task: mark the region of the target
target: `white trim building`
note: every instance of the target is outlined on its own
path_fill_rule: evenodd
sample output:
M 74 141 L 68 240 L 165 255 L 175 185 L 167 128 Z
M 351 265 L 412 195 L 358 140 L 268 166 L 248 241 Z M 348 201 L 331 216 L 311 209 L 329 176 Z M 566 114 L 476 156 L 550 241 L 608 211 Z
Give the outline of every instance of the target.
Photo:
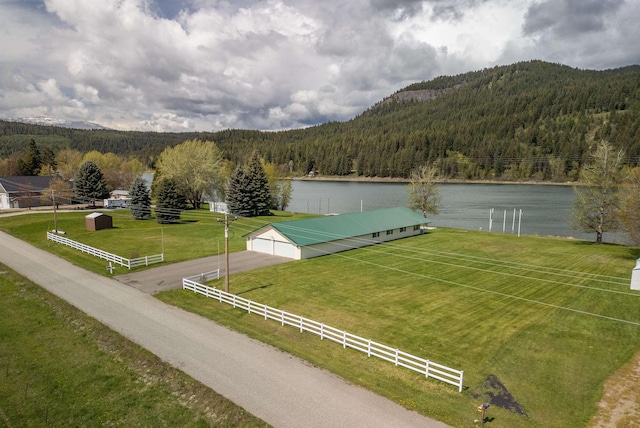
M 381 210 L 321 217 L 285 222 L 271 223 L 245 235 L 248 250 L 295 259 L 305 259 L 343 251 L 416 235 L 423 233 L 429 220 L 407 208 L 400 207 Z

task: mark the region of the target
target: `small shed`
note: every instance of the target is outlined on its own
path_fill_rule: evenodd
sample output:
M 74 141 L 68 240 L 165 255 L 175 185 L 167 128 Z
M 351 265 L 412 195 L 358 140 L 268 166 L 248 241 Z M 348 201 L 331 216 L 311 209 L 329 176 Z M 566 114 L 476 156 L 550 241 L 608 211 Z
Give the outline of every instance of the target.
M 111 228 L 113 228 L 112 217 L 106 214 L 98 212 L 93 212 L 95 213 L 90 214 L 85 217 L 86 223 L 86 229 L 89 230 L 94 231 Z

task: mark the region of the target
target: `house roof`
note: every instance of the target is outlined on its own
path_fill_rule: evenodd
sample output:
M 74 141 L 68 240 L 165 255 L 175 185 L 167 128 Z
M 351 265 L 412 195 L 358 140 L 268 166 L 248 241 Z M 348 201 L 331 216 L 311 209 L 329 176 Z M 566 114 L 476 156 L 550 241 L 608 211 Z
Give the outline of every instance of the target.
M 8 193 L 18 193 L 27 191 L 32 192 L 37 192 L 49 188 L 51 181 L 56 177 L 52 176 L 7 176 L 3 177 L 0 177 L 0 186 Z
M 270 223 L 271 227 L 299 246 L 305 246 L 359 236 L 389 230 L 429 223 L 427 219 L 406 207 L 393 208 L 371 211 L 320 217 L 284 222 Z

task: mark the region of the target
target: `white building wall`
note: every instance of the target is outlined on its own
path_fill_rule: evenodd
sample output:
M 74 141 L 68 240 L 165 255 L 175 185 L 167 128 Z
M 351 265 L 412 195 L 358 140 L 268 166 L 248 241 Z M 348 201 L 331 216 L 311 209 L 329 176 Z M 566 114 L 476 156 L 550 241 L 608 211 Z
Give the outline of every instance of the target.
M 2 193 L 1 195 L 0 193 L 0 209 L 9 209 L 11 208 L 8 195 L 6 193 Z
M 299 260 L 301 257 L 301 253 L 300 248 L 283 236 L 273 228 L 269 228 L 258 235 L 248 236 L 246 242 L 247 250 L 262 252 L 268 254 L 280 256 Z M 265 245 L 265 241 L 268 242 L 269 245 Z M 256 248 L 254 248 L 254 243 L 256 244 Z

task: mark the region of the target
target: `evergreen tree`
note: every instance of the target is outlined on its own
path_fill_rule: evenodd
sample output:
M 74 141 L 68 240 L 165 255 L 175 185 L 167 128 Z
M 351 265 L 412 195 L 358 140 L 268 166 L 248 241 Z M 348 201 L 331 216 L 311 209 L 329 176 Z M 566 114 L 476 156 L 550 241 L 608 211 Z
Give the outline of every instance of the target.
M 141 177 L 135 178 L 135 180 L 130 191 L 131 201 L 131 214 L 134 219 L 139 220 L 148 218 L 151 214 L 150 206 L 151 202 L 149 192 L 144 181 Z
M 176 180 L 164 178 L 165 179 L 160 180 L 157 187 L 156 206 L 156 216 L 158 223 L 163 224 L 171 223 L 181 218 L 180 217 L 181 211 L 186 208 L 186 200 L 183 194 L 179 191 L 179 187 L 175 181 Z
M 49 147 L 44 147 L 41 157 L 42 164 L 40 172 L 43 175 L 55 175 L 57 171 L 57 165 L 56 156 L 53 150 Z
M 40 173 L 43 163 L 41 154 L 39 150 L 35 141 L 31 139 L 29 144 L 29 148 L 25 156 L 18 160 L 18 164 L 19 170 L 21 175 L 26 176 L 36 176 Z
M 619 189 L 624 179 L 623 166 L 624 154 L 622 150 L 615 152 L 613 147 L 607 141 L 602 141 L 591 156 L 593 161 L 585 165 L 580 176 L 579 185 L 573 187 L 577 198 L 571 210 L 573 228 L 577 230 L 596 233 L 596 243 L 601 245 L 603 232 L 619 230 Z
M 231 174 L 226 190 L 226 201 L 229 211 L 234 214 L 243 217 L 248 217 L 252 216 L 254 211 L 253 207 L 252 194 L 250 188 L 250 179 L 243 167 L 239 167 Z
M 79 199 L 86 202 L 90 201 L 95 208 L 95 200 L 102 199 L 108 197 L 108 192 L 105 179 L 99 167 L 93 161 L 88 161 L 82 164 L 74 180 L 74 193 Z
M 249 179 L 249 192 L 251 193 L 253 205 L 252 206 L 252 216 L 261 216 L 270 214 L 269 210 L 271 202 L 271 196 L 269 190 L 269 185 L 267 177 L 257 152 L 254 152 L 247 166 L 247 175 Z

